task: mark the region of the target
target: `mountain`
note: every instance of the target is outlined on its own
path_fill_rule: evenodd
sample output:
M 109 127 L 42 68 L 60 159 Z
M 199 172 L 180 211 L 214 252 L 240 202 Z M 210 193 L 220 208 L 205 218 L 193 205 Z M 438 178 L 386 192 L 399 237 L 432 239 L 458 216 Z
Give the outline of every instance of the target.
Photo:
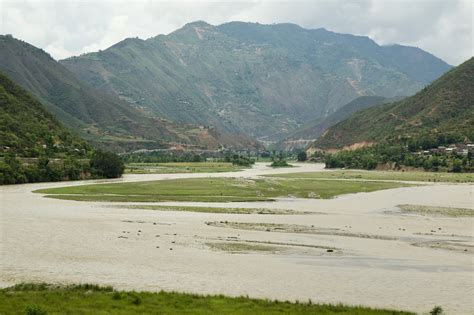
M 94 88 L 89 84 L 77 78 L 74 74 L 43 51 L 27 43 L 7 35 L 0 37 L 0 70 L 7 74 L 11 79 L 30 92 L 65 125 L 77 131 L 85 138 L 101 147 L 118 150 L 130 150 L 140 148 L 164 148 L 176 144 L 201 148 L 219 148 L 222 143 L 228 146 L 244 147 L 253 146 L 255 142 L 244 137 L 231 137 L 218 131 L 214 128 L 176 123 L 147 114 L 115 96 L 100 91 Z
M 387 98 L 379 96 L 362 96 L 353 100 L 325 118 L 319 118 L 309 122 L 299 128 L 290 134 L 285 140 L 278 144 L 278 148 L 287 151 L 295 149 L 303 149 L 324 133 L 328 128 L 349 117 L 357 111 L 380 104 L 394 101 L 400 99 L 399 97 L 395 98 Z
M 38 156 L 42 153 L 51 153 L 56 156 L 64 156 L 72 153 L 85 155 L 92 147 L 83 140 L 66 129 L 35 99 L 27 92 L 4 75 L 0 73 L 0 154 L 2 155 L 7 152 L 11 152 L 22 157 L 34 157 Z
M 380 46 L 367 37 L 336 33 L 322 29 L 305 29 L 293 24 L 264 25 L 256 23 L 233 22 L 215 26 L 201 21 L 190 23 L 168 35 L 161 35 L 148 39 L 128 38 L 105 50 L 59 61 L 80 78 L 107 93 L 124 99 L 143 111 L 175 121 L 211 125 L 232 132 L 241 132 L 263 140 L 280 140 L 300 126 L 308 122 L 328 115 L 359 96 L 374 95 L 389 97 L 413 94 L 451 68 L 445 62 L 417 48 L 396 45 L 390 46 Z
M 449 134 L 456 134 L 474 141 L 474 58 L 472 58 L 448 72 L 431 84 L 413 96 L 409 97 L 397 102 L 377 106 L 357 112 L 347 119 L 330 128 L 325 134 L 311 145 L 311 150 L 322 149 L 328 149 L 353 148 L 368 144 L 405 138 L 421 139 L 424 135 Z

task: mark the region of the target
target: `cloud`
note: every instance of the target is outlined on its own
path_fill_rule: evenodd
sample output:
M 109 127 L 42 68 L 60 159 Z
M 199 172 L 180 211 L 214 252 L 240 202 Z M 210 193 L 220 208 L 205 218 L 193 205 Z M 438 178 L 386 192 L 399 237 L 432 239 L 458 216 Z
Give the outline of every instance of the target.
M 307 28 L 317 28 L 322 27 L 337 32 L 369 36 L 380 44 L 396 43 L 420 47 L 452 64 L 456 65 L 473 56 L 473 2 L 469 0 L 417 0 L 413 1 L 401 0 L 360 0 L 348 1 L 338 0 L 294 1 L 155 1 L 148 0 L 128 1 L 94 1 L 90 0 L 66 1 L 43 0 L 39 1 L 0 0 L 0 33 L 13 35 L 45 50 L 58 59 L 106 48 L 127 37 L 147 38 L 161 34 L 167 34 L 189 22 L 201 19 L 215 25 L 236 20 L 271 24 L 285 22 L 295 23 Z

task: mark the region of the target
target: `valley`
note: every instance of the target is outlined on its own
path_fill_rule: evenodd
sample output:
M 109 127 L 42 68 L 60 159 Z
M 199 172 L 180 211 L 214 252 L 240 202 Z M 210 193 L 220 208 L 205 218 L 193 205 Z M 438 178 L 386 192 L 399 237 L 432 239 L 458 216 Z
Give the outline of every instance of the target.
M 20 282 L 41 281 L 67 284 L 90 282 L 122 290 L 177 291 L 204 294 L 248 295 L 252 297 L 319 303 L 338 303 L 421 312 L 426 312 L 439 304 L 449 313 L 468 314 L 472 308 L 471 297 L 474 291 L 469 276 L 472 271 L 472 216 L 459 216 L 460 210 L 472 212 L 472 177 L 454 174 L 441 177 L 435 173 L 416 174 L 388 172 L 326 171 L 323 164 L 296 164 L 291 168 L 270 168 L 266 163 L 257 163 L 254 167 L 234 172 L 181 174 L 127 174 L 121 179 L 59 183 L 44 183 L 1 187 L 3 231 L 10 236 L 2 242 L 3 250 L 9 254 L 0 258 L 2 287 Z M 135 188 L 147 183 L 185 182 L 192 180 L 218 181 L 222 179 L 241 182 L 288 178 L 312 178 L 314 190 L 320 180 L 325 186 L 335 182 L 368 180 L 377 184 L 390 185 L 390 189 L 359 193 L 351 193 L 328 199 L 301 198 L 297 196 L 278 197 L 274 201 L 218 202 L 212 200 L 196 202 L 135 202 L 127 197 L 121 203 L 62 200 L 44 198 L 44 194 L 31 193 L 39 189 L 86 190 L 109 186 L 124 187 L 133 183 Z M 430 207 L 447 214 L 453 207 L 453 217 L 431 212 Z M 411 211 L 403 205 L 416 205 L 419 210 Z M 150 305 L 151 300 L 143 296 L 143 305 Z M 184 196 L 192 196 L 192 191 L 183 190 Z M 163 193 L 159 188 L 154 194 Z
M 112 1 L 33 1 L 1 2 L 0 45 L 0 314 L 305 314 L 432 314 L 473 314 L 474 310 L 474 58 L 469 45 L 472 33 L 472 3 L 464 0 L 442 1 L 282 1 L 138 1 L 116 3 Z
M 417 48 L 397 45 L 389 46 L 380 46 L 367 37 L 335 33 L 322 28 L 316 29 L 306 29 L 294 24 L 286 23 L 267 25 L 255 23 L 232 22 L 214 26 L 203 21 L 189 23 L 167 35 L 158 35 L 145 40 L 138 38 L 128 38 L 102 51 L 64 59 L 59 62 L 79 78 L 106 93 L 127 101 L 137 108 L 172 121 L 208 125 L 233 133 L 241 133 L 260 140 L 280 140 L 300 126 L 312 120 L 325 117 L 359 96 L 380 96 L 389 98 L 412 95 L 451 68 L 447 63 Z M 396 57 L 403 51 L 405 58 Z

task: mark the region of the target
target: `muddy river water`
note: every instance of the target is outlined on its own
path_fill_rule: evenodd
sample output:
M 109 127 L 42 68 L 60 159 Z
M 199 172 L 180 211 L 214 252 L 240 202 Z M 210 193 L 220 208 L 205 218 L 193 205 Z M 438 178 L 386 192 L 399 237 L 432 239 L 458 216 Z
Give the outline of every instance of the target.
M 170 290 L 199 293 L 214 293 L 278 299 L 361 305 L 427 312 L 435 305 L 441 305 L 448 314 L 472 314 L 474 310 L 474 221 L 473 217 L 464 218 L 403 214 L 398 211 L 397 205 L 408 204 L 451 207 L 474 208 L 474 185 L 437 183 L 366 193 L 350 194 L 327 200 L 282 198 L 274 202 L 216 203 L 169 203 L 165 204 L 288 209 L 315 213 L 292 215 L 233 214 L 143 210 L 120 208 L 109 202 L 81 202 L 49 199 L 31 191 L 41 188 L 88 184 L 92 181 L 79 182 L 26 184 L 0 187 L 0 285 L 4 287 L 19 282 L 41 281 L 55 283 L 94 283 L 113 286 L 120 289 L 149 290 Z M 252 169 L 232 173 L 127 175 L 120 179 L 93 182 L 122 182 L 203 177 L 256 177 L 263 174 L 311 171 L 325 171 L 320 164 L 309 164 L 287 169 L 273 169 L 259 163 Z M 225 224 L 217 225 L 205 223 L 217 222 L 263 223 L 309 226 L 322 232 L 316 234 L 244 229 Z M 208 245 L 221 242 L 238 242 L 248 244 L 279 244 L 276 251 L 251 251 L 237 253 L 217 250 Z

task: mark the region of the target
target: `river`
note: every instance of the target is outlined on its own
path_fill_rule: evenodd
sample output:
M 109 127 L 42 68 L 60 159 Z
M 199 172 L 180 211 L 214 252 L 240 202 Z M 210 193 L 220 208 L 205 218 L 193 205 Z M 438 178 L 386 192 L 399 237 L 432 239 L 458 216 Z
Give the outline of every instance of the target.
M 311 212 L 315 214 L 285 215 L 231 214 L 162 211 L 116 208 L 112 202 L 83 202 L 49 199 L 31 192 L 36 189 L 101 182 L 124 182 L 204 177 L 244 177 L 253 178 L 266 174 L 313 171 L 325 171 L 322 164 L 303 164 L 293 168 L 273 169 L 262 163 L 258 163 L 254 168 L 230 173 L 190 174 L 125 175 L 122 179 L 0 186 L 0 271 L 0 285 L 4 287 L 20 282 L 41 281 L 55 283 L 95 283 L 125 289 L 158 291 L 165 290 L 260 297 L 275 299 L 363 305 L 426 312 L 436 305 L 440 305 L 450 314 L 472 314 L 474 290 L 474 219 L 401 214 L 396 205 L 409 204 L 474 208 L 474 186 L 467 184 L 446 184 L 440 183 L 340 196 L 329 200 L 283 198 L 273 202 L 217 203 L 157 203 L 153 204 L 194 205 L 287 209 Z M 313 234 L 256 231 L 206 225 L 208 221 L 286 224 L 312 226 L 328 233 Z M 208 243 L 237 241 L 247 243 L 262 242 L 281 244 L 278 251 L 234 253 L 215 250 Z M 332 253 L 324 248 L 334 248 Z

